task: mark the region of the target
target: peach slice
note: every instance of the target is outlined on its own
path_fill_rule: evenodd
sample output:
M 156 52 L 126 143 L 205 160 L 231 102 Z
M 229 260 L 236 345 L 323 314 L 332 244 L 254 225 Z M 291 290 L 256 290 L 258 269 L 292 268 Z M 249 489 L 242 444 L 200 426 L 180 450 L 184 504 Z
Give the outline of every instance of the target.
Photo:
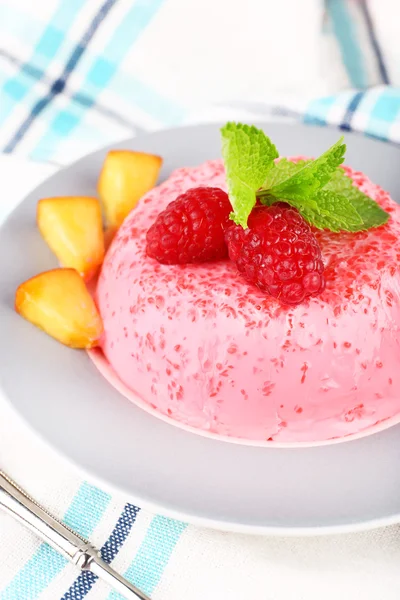
M 140 198 L 155 186 L 162 163 L 162 158 L 155 155 L 125 150 L 114 150 L 107 153 L 98 182 L 98 192 L 103 203 L 107 224 L 113 227 L 119 227 L 124 219 L 135 206 Z
M 102 218 L 100 202 L 95 197 L 70 197 L 55 197 L 42 199 L 38 202 L 37 211 L 37 224 L 43 237 L 60 262 L 62 266 L 76 269 L 87 281 L 96 273 L 104 258 L 104 236 L 102 226 Z
M 103 324 L 95 304 L 82 279 L 76 270 L 59 268 L 42 273 L 22 283 L 16 291 L 15 308 L 20 315 L 62 343 L 73 348 L 91 348 L 97 345 L 103 331 Z

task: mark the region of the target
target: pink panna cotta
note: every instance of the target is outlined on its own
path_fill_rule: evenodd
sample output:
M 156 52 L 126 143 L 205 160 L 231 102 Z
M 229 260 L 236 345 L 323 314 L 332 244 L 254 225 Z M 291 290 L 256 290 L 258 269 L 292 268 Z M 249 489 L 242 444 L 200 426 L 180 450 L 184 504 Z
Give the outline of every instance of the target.
M 223 163 L 218 159 L 196 167 L 179 169 L 166 181 L 145 196 L 127 218 L 117 234 L 106 256 L 98 282 L 96 297 L 105 330 L 102 347 L 105 357 L 120 380 L 154 410 L 182 424 L 215 434 L 251 440 L 287 443 L 325 441 L 361 432 L 400 413 L 399 273 L 400 247 L 400 207 L 382 190 L 361 173 L 345 168 L 358 187 L 379 203 L 391 216 L 387 225 L 358 234 L 321 232 L 316 234 L 322 250 L 327 286 L 323 294 L 294 307 L 286 307 L 247 283 L 229 260 L 193 265 L 162 265 L 146 255 L 146 232 L 161 211 L 183 191 L 200 185 L 226 188 Z

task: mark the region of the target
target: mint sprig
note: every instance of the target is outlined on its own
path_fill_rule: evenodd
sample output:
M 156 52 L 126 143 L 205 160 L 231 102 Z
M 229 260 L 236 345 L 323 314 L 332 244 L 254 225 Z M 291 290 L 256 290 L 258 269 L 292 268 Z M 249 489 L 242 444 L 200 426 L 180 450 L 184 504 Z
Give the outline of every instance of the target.
M 247 228 L 247 219 L 256 201 L 256 192 L 263 184 L 270 170 L 274 165 L 274 160 L 279 156 L 276 148 L 264 132 L 253 126 L 232 123 L 228 122 L 221 130 L 222 138 L 222 153 L 224 161 L 230 201 L 233 209 L 231 217 L 235 223 Z
M 357 212 L 362 220 L 362 227 L 358 229 L 348 229 L 351 231 L 366 230 L 377 227 L 387 222 L 389 218 L 389 214 L 382 209 L 379 204 L 364 193 L 354 185 L 350 177 L 346 175 L 345 171 L 341 167 L 334 172 L 330 181 L 324 188 L 346 197 L 353 207 Z
M 276 197 L 281 197 L 286 199 L 311 197 L 327 184 L 336 168 L 343 162 L 346 148 L 342 138 L 317 159 L 309 161 L 292 175 L 288 177 L 283 181 L 276 183 L 273 187 L 269 189 L 269 193 Z
M 283 158 L 277 163 L 278 152 L 270 139 L 257 127 L 229 122 L 221 129 L 222 139 L 222 151 L 225 165 L 229 196 L 233 207 L 232 219 L 238 224 L 247 227 L 247 218 L 258 200 L 267 205 L 283 200 L 296 208 L 310 224 L 320 229 L 328 229 L 335 232 L 344 231 L 360 231 L 381 225 L 387 222 L 389 215 L 373 200 L 353 185 L 352 181 L 340 166 L 343 161 L 346 148 L 342 138 L 317 159 L 293 162 Z

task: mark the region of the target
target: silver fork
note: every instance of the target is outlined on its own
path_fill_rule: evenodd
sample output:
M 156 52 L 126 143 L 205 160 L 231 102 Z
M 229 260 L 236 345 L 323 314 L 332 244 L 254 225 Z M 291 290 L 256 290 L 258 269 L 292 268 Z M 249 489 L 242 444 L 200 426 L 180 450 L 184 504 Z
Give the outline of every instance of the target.
M 52 515 L 32 498 L 3 472 L 0 469 L 0 507 L 36 534 L 72 563 L 83 571 L 89 571 L 106 582 L 122 595 L 129 600 L 150 600 L 148 596 L 143 593 L 120 575 L 105 562 L 101 558 L 99 553 L 90 543 Z

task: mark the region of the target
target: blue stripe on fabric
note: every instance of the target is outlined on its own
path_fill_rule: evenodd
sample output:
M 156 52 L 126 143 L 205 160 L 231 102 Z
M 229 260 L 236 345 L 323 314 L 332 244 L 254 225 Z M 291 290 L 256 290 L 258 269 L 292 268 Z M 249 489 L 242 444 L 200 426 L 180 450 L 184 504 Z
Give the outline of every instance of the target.
M 351 123 L 353 116 L 364 96 L 364 92 L 356 92 L 353 96 L 348 106 L 342 122 L 340 125 L 340 129 L 347 131 L 351 131 Z
M 0 103 L 1 107 L 0 116 L 2 123 L 6 122 L 8 115 L 10 115 L 18 103 L 22 102 L 32 86 L 32 78 L 21 71 L 18 78 L 10 78 L 5 74 L 3 77 L 3 72 L 0 76 L 1 80 L 0 79 L 1 90 L 2 90 Z
M 68 562 L 65 558 L 49 546 L 42 544 L 36 552 L 30 561 L 27 562 L 19 573 L 14 578 L 10 584 L 0 593 L 0 600 L 33 600 L 37 598 L 43 590 L 45 590 L 58 573 L 61 572 Z
M 390 131 L 394 123 L 399 122 L 400 120 L 400 90 L 389 88 L 383 90 L 376 99 L 375 103 L 370 112 L 370 118 L 367 127 L 367 131 L 374 136 L 387 140 L 390 136 Z
M 336 102 L 336 96 L 330 96 L 323 98 L 314 100 L 309 103 L 305 112 L 303 116 L 303 121 L 308 124 L 321 125 L 326 125 L 328 121 L 328 114 L 331 108 Z
M 12 152 L 20 142 L 35 120 L 53 99 L 56 95 L 60 94 L 64 89 L 67 81 L 83 54 L 87 45 L 93 37 L 102 22 L 115 4 L 117 0 L 106 0 L 91 22 L 80 42 L 75 47 L 69 58 L 60 78 L 54 81 L 48 94 L 34 105 L 30 113 L 13 137 L 8 143 L 4 149 L 5 152 Z
M 380 46 L 377 37 L 376 38 L 374 27 L 366 0 L 361 0 L 360 5 L 367 26 L 371 44 L 375 54 L 381 78 L 383 83 L 389 86 L 390 81 Z
M 186 528 L 187 524 L 160 516 L 155 516 L 151 522 L 144 539 L 134 559 L 124 575 L 127 579 L 147 595 L 152 595 L 160 580 L 172 553 L 183 532 Z M 123 597 L 118 593 L 114 591 L 108 596 L 108 600 L 123 600 Z
M 135 522 L 140 509 L 132 504 L 127 504 L 117 522 L 110 536 L 101 549 L 100 553 L 103 560 L 110 564 L 114 559 L 128 536 Z M 61 600 L 82 600 L 89 592 L 97 580 L 97 577 L 91 573 L 86 571 L 80 574 L 68 590 L 64 595 Z
M 104 48 L 103 56 L 117 68 L 121 60 L 125 55 L 127 50 L 132 48 L 140 36 L 146 29 L 151 21 L 157 13 L 165 0 L 140 0 L 135 2 L 124 17 L 124 18 Z
M 353 87 L 360 88 L 365 88 L 368 84 L 368 77 L 364 61 L 364 57 L 358 41 L 357 31 L 348 8 L 347 0 L 327 0 L 327 8 L 331 17 L 333 25 L 333 30 L 336 36 L 340 46 L 342 58 L 344 63 L 350 80 Z
M 75 101 L 85 107 L 93 107 L 104 116 L 108 117 L 122 125 L 130 128 L 136 131 L 140 128 L 134 123 L 118 114 L 108 107 L 105 107 L 95 102 L 92 98 L 81 92 L 74 95 L 74 101 Z M 10 63 L 20 69 L 21 78 L 25 78 L 31 85 L 30 78 L 43 81 L 49 83 L 50 79 L 43 71 L 28 63 L 24 64 L 19 61 L 15 56 L 0 48 L 0 58 L 4 58 Z M 9 82 L 9 78 L 4 78 L 3 91 L 7 92 L 7 86 Z M 2 75 L 0 71 L 0 88 L 2 83 Z M 15 104 L 15 94 L 11 94 L 11 98 L 14 96 L 13 104 Z M 21 85 L 19 81 L 17 85 Z M 2 101 L 2 109 L 4 104 Z
M 66 565 L 67 560 L 46 544 L 41 544 L 35 553 L 4 590 L 0 594 L 0 600 L 35 600 Z M 77 492 L 65 514 L 63 521 L 70 527 L 85 538 L 91 534 L 101 519 L 111 499 L 110 495 L 85 482 Z
M 82 8 L 82 0 L 62 0 L 58 2 L 57 7 L 50 21 L 46 26 L 40 39 L 34 49 L 33 55 L 28 62 L 33 63 L 45 71 L 51 61 L 58 52 L 66 39 L 66 33 L 72 27 Z
M 95 527 L 99 522 L 111 499 L 109 494 L 86 482 L 84 482 L 75 498 L 65 514 L 63 520 L 69 527 L 85 538 L 89 537 Z M 89 518 L 85 518 L 87 514 Z
M 400 102 L 400 89 L 384 89 L 378 96 L 371 111 L 371 120 L 383 120 L 391 125 L 399 118 Z
M 21 74 L 37 81 L 44 80 L 46 76 L 43 70 L 38 68 L 34 65 L 29 63 L 25 63 L 21 64 L 11 55 L 4 50 L 5 49 L 0 49 L 0 56 L 7 59 L 17 68 L 19 68 Z M 7 81 L 19 80 L 19 76 L 18 78 L 11 78 Z
M 57 52 L 64 38 L 59 36 L 56 40 L 54 34 L 51 44 L 51 51 L 43 54 L 44 45 L 48 48 L 51 32 L 58 31 L 60 27 L 66 31 L 72 26 L 82 4 L 82 0 L 64 0 L 59 2 L 57 8 L 36 44 L 32 53 L 27 62 L 26 66 L 21 66 L 21 73 L 9 79 L 7 83 L 10 86 L 20 86 L 20 92 L 18 101 L 24 100 L 32 88 L 32 81 L 26 78 L 25 82 L 21 82 L 21 74 L 32 75 L 35 71 L 35 76 L 44 73 Z M 1 119 L 1 123 L 4 123 L 15 107 L 16 104 L 15 99 L 5 105 L 2 102 Z M 25 24 L 23 34 L 26 29 L 29 35 L 30 28 L 33 27 L 29 20 L 25 23 L 26 15 L 17 13 L 17 21 Z M 8 9 L 13 15 L 14 8 L 10 6 L 7 10 L 6 18 L 9 18 Z M 15 36 L 16 31 L 15 26 L 9 28 Z M 40 76 L 35 78 L 40 81 Z M 24 39 L 25 43 L 29 40 Z
M 104 49 L 103 56 L 95 59 L 88 70 L 86 78 L 82 85 L 90 101 L 86 103 L 84 109 L 74 110 L 73 118 L 67 117 L 67 112 L 57 115 L 50 123 L 49 127 L 38 143 L 38 149 L 41 161 L 51 158 L 51 149 L 61 140 L 69 135 L 80 126 L 86 110 L 95 104 L 95 99 L 101 90 L 107 88 L 112 79 L 112 92 L 116 95 L 124 98 L 125 102 L 130 102 L 154 118 L 160 121 L 164 126 L 180 124 L 185 116 L 182 108 L 173 102 L 165 98 L 130 74 L 118 72 L 119 65 L 128 51 L 132 49 L 133 45 L 144 31 L 165 0 L 149 0 L 145 2 L 138 2 L 132 6 Z M 77 101 L 79 92 L 71 97 L 72 102 Z M 63 117 L 69 122 L 66 130 L 62 121 Z M 35 151 L 32 156 L 36 159 L 37 155 Z
M 85 102 L 78 105 L 78 98 L 74 96 L 75 103 L 71 103 L 70 108 L 57 111 L 51 120 L 49 127 L 30 155 L 31 159 L 45 161 L 51 159 L 61 143 L 73 134 L 74 139 L 84 140 L 89 139 L 93 148 L 106 142 L 107 138 L 103 130 L 94 123 L 90 123 L 83 119 L 84 110 L 97 107 L 94 102 L 88 95 Z M 142 88 L 140 83 L 131 86 L 132 79 L 128 74 L 124 81 L 124 86 L 129 86 L 131 90 L 142 90 L 142 94 L 135 95 L 131 102 L 143 111 L 154 118 L 158 118 L 163 125 L 178 125 L 182 122 L 186 112 L 175 104 L 171 103 L 166 99 L 158 96 L 156 92 Z M 136 133 L 141 130 L 134 125 L 124 122 L 124 118 L 117 119 L 112 115 L 107 115 L 105 110 L 100 110 L 105 117 L 110 116 L 114 121 L 118 121 L 123 126 L 127 126 L 134 129 Z M 113 81 L 113 91 L 117 91 Z M 129 101 L 129 97 L 124 97 L 125 101 Z

